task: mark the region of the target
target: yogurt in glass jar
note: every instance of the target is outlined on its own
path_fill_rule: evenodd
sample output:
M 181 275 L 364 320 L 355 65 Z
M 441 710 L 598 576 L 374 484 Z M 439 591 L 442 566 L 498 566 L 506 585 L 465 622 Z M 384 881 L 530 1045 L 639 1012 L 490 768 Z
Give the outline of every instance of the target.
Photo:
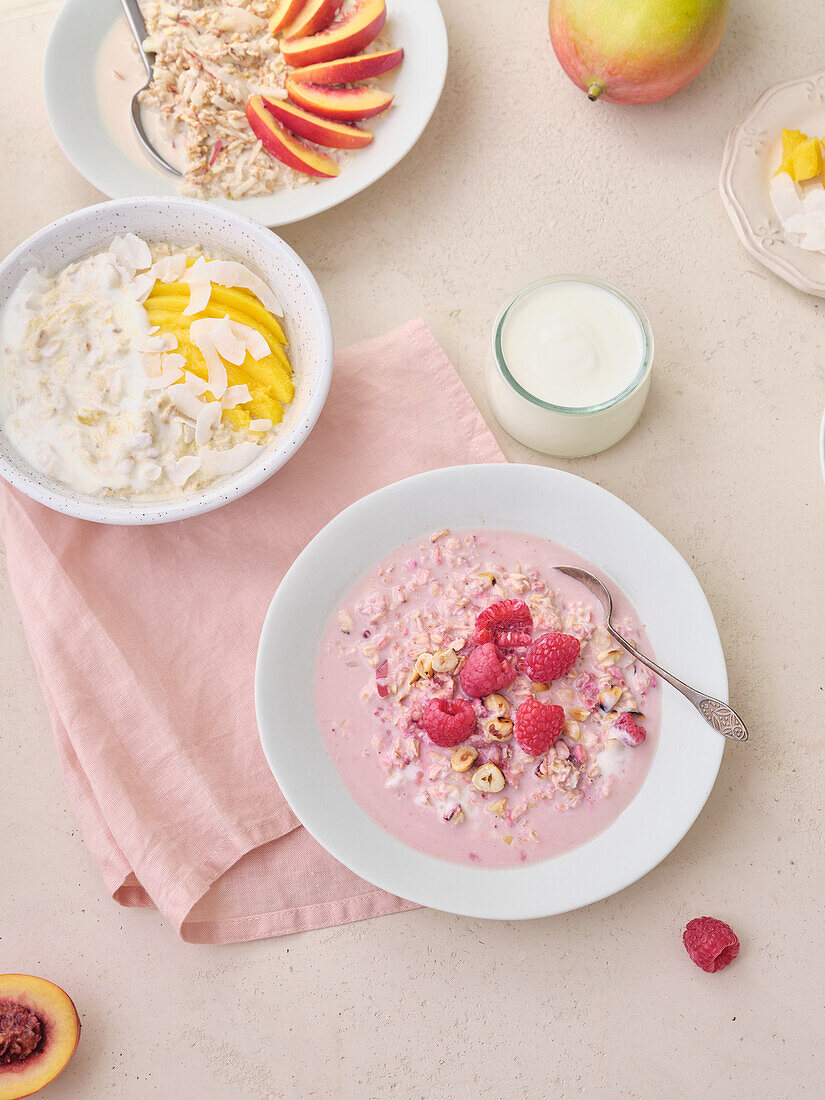
M 653 337 L 646 317 L 637 303 L 609 283 L 580 276 L 560 275 L 544 279 L 517 293 L 503 306 L 493 326 L 492 360 L 486 377 L 489 400 L 497 420 L 514 438 L 535 450 L 559 457 L 583 457 L 607 449 L 626 435 L 641 415 L 649 389 L 653 357 Z

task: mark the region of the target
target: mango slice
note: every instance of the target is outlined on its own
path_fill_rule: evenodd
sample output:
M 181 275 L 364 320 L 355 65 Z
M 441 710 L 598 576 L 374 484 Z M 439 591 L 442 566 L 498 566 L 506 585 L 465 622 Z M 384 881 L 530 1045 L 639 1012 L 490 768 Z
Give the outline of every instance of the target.
M 208 382 L 208 368 L 203 355 L 190 339 L 189 331 L 192 321 L 204 318 L 222 319 L 227 316 L 233 321 L 254 328 L 265 338 L 271 353 L 256 362 L 248 353 L 242 365 L 225 362 L 229 386 L 247 385 L 252 400 L 223 412 L 223 419 L 235 427 L 248 427 L 251 419 L 269 419 L 274 424 L 282 422 L 285 405 L 293 400 L 295 392 L 290 361 L 285 350 L 287 342 L 282 326 L 251 292 L 241 288 L 228 288 L 213 284 L 208 306 L 199 313 L 186 316 L 183 311 L 189 303 L 190 289 L 187 283 L 162 283 L 158 280 L 144 304 L 151 324 L 158 327 L 160 333 L 172 335 L 177 339 L 177 352 L 186 358 L 187 370 Z M 207 389 L 204 400 L 216 400 L 215 396 Z
M 817 138 L 809 138 L 803 131 L 783 129 L 782 136 L 782 161 L 776 173 L 785 172 L 797 183 L 812 179 L 821 174 L 823 169 L 823 145 Z

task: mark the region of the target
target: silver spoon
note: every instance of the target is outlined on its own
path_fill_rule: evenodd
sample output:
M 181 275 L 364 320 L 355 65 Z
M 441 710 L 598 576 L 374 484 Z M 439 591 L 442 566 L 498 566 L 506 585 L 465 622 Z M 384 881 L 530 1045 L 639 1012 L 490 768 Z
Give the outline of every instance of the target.
M 147 36 L 145 24 L 137 0 L 121 0 L 125 15 L 142 60 L 147 77 L 146 83 L 132 96 L 130 108 L 133 127 L 139 142 L 150 159 L 160 168 L 179 179 L 183 178 L 182 173 L 168 162 L 164 158 L 152 145 L 144 129 L 139 98 L 140 93 L 148 87 L 153 77 L 153 66 L 143 44 Z
M 664 670 L 651 659 L 643 655 L 615 629 L 612 623 L 613 601 L 610 593 L 603 583 L 591 573 L 580 568 L 558 566 L 556 569 L 582 584 L 599 599 L 605 609 L 605 626 L 610 635 L 637 660 L 656 673 L 682 694 L 695 706 L 706 722 L 722 735 L 736 741 L 742 742 L 748 740 L 748 732 L 742 720 L 731 707 L 721 701 L 693 689 Z

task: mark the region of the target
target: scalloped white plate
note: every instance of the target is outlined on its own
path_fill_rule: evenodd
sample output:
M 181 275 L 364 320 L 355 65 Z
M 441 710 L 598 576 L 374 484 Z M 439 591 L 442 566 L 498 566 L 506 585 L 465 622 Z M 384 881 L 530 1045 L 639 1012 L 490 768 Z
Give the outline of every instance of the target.
M 438 909 L 479 918 L 520 919 L 557 914 L 594 902 L 630 885 L 664 859 L 687 832 L 711 793 L 725 744 L 681 695 L 664 686 L 661 736 L 651 769 L 638 795 L 608 829 L 579 848 L 549 860 L 510 869 L 488 869 L 445 862 L 407 846 L 376 823 L 351 797 L 326 751 L 314 710 L 314 673 L 323 631 L 343 594 L 383 556 L 405 543 L 442 527 L 520 530 L 565 544 L 607 572 L 629 597 L 645 625 L 658 660 L 685 680 L 727 700 L 727 669 L 711 609 L 691 568 L 665 538 L 620 499 L 595 484 L 556 469 L 528 465 L 496 464 L 435 470 L 398 482 L 360 500 L 333 519 L 298 557 L 274 595 L 261 635 L 255 678 L 256 711 L 263 748 L 279 786 L 301 822 L 322 846 L 359 876 L 399 896 Z
M 782 128 L 794 128 L 821 137 L 825 134 L 825 69 L 806 77 L 787 80 L 774 85 L 764 92 L 728 138 L 724 153 L 719 185 L 724 205 L 744 246 L 757 260 L 796 288 L 825 298 L 825 253 L 804 251 L 789 240 L 770 202 L 770 180 L 780 161 Z
M 266 226 L 283 226 L 328 210 L 370 186 L 394 167 L 415 146 L 436 108 L 445 82 L 448 60 L 447 33 L 438 0 L 388 0 L 387 32 L 393 43 L 405 48 L 404 64 L 390 77 L 397 102 L 377 126 L 374 143 L 351 157 L 338 178 L 281 190 L 270 195 L 236 201 L 212 199 L 217 205 L 232 209 Z M 123 18 L 118 0 L 64 0 L 53 26 L 44 58 L 44 94 L 50 125 L 65 155 L 90 183 L 112 199 L 148 195 L 179 195 L 174 181 L 161 172 L 132 158 L 113 140 L 102 117 L 95 83 L 100 48 L 117 20 Z

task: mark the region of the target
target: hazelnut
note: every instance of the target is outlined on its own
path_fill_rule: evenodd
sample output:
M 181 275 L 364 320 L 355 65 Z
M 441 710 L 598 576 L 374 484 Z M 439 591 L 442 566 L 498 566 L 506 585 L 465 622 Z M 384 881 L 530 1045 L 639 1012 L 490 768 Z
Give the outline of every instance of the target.
M 492 803 L 487 807 L 488 811 L 499 817 L 504 817 L 506 812 L 507 798 L 502 798 Z
M 597 657 L 597 663 L 602 666 L 615 664 L 618 659 L 622 656 L 623 650 L 619 648 L 613 648 L 606 651 L 599 653 Z
M 537 693 L 541 693 L 545 692 L 549 690 L 551 685 L 545 682 L 535 682 L 531 684 L 532 690 Z
M 510 739 L 513 734 L 513 722 L 509 718 L 501 717 L 497 717 L 492 719 L 485 724 L 485 729 L 489 739 L 498 742 L 504 742 Z
M 433 672 L 433 658 L 431 654 L 427 653 L 422 653 L 417 659 L 414 666 L 414 672 L 418 674 L 416 678 L 431 679 Z
M 564 723 L 563 731 L 564 735 L 573 741 L 577 743 L 580 739 L 580 726 L 578 722 L 567 718 Z
M 606 713 L 612 711 L 621 696 L 623 688 L 615 685 L 599 693 L 598 699 L 601 710 Z
M 591 712 L 589 710 L 582 708 L 571 708 L 568 713 L 570 718 L 578 722 L 586 721 L 589 717 Z
M 477 790 L 486 793 L 498 793 L 505 787 L 505 778 L 502 772 L 495 764 L 487 763 L 478 768 L 473 775 L 472 781 Z
M 491 694 L 484 698 L 483 702 L 487 710 L 492 714 L 499 717 L 505 717 L 509 715 L 510 711 L 510 705 L 507 699 L 499 694 Z
M 456 653 L 453 649 L 439 650 L 432 656 L 431 663 L 431 668 L 434 673 L 440 673 L 451 672 L 456 669 L 459 659 Z
M 468 771 L 477 758 L 478 754 L 477 750 L 469 746 L 465 746 L 456 750 L 451 759 L 451 767 L 455 772 L 462 773 Z

